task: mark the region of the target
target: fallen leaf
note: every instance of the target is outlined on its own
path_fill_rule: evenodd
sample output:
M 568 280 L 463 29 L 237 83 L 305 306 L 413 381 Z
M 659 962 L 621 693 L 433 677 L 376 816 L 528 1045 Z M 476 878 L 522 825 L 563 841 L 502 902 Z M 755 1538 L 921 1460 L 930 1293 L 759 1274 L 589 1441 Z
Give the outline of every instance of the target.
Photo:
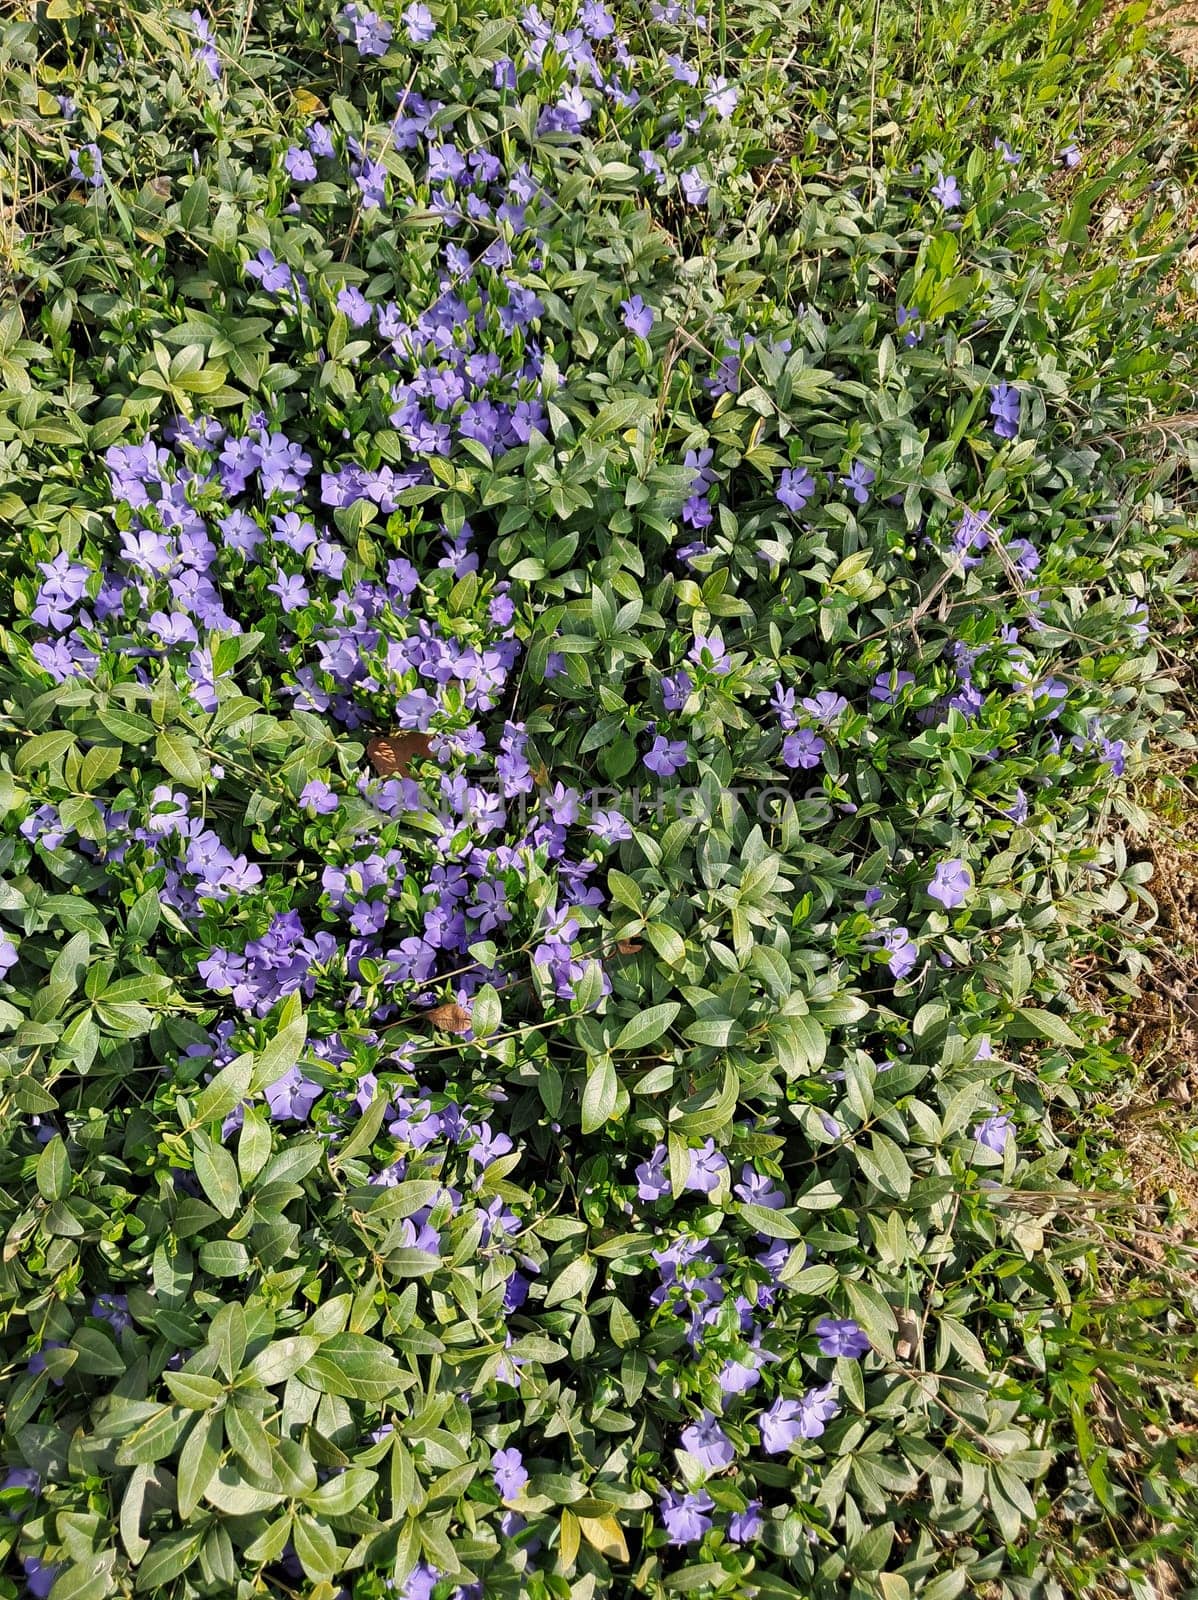
M 464 1034 L 471 1029 L 471 1015 L 461 1005 L 454 1002 L 435 1007 L 425 1014 L 437 1029 L 456 1034 Z
M 367 744 L 366 753 L 378 775 L 384 777 L 396 775 L 403 778 L 408 777 L 411 763 L 417 756 L 428 757 L 432 745 L 428 735 L 416 732 L 374 736 Z
M 608 1514 L 600 1518 L 576 1517 L 581 1533 L 600 1554 L 627 1562 L 630 1558 L 627 1545 L 623 1531 L 613 1515 Z
M 615 947 L 617 952 L 622 955 L 633 955 L 642 951 L 643 945 L 641 942 L 632 940 L 618 940 Z
M 895 1346 L 896 1355 L 899 1360 L 908 1361 L 912 1359 L 920 1342 L 920 1324 L 916 1317 L 906 1308 L 892 1307 L 896 1319 L 898 1335 Z

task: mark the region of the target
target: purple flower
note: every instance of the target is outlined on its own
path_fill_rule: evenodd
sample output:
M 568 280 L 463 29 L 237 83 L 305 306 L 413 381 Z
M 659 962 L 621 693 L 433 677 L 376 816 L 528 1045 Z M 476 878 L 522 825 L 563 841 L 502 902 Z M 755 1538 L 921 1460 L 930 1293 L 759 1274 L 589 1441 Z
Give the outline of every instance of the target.
M 1005 1114 L 995 1114 L 986 1118 L 973 1129 L 973 1137 L 977 1143 L 999 1155 L 1003 1155 L 1014 1128 L 1013 1120 Z
M 688 204 L 696 206 L 701 206 L 705 204 L 709 195 L 709 186 L 703 179 L 697 166 L 685 171 L 681 174 L 681 183 L 684 196 Z
M 1082 155 L 1076 143 L 1071 143 L 1061 151 L 1061 158 L 1065 166 L 1070 169 L 1074 168 L 1082 162 Z
M 291 146 L 284 155 L 284 165 L 291 178 L 297 182 L 311 182 L 317 178 L 317 168 L 311 153 L 297 146 Z
M 108 1321 L 117 1335 L 133 1327 L 133 1320 L 129 1313 L 127 1296 L 115 1293 L 105 1293 L 96 1297 L 91 1308 L 91 1316 Z
M 284 1075 L 265 1088 L 265 1095 L 273 1120 L 289 1120 L 306 1121 L 313 1107 L 323 1092 L 320 1086 L 305 1078 L 298 1067 L 293 1065 Z
M 809 729 L 801 729 L 786 736 L 782 748 L 782 759 L 785 765 L 792 770 L 797 768 L 807 770 L 817 766 L 826 748 L 826 741 Z
M 688 1173 L 683 1188 L 704 1193 L 711 1193 L 718 1187 L 721 1180 L 730 1169 L 727 1160 L 717 1149 L 713 1139 L 709 1138 L 700 1150 L 691 1150 Z
M 632 838 L 633 833 L 632 826 L 621 813 L 611 810 L 600 810 L 593 813 L 587 830 L 607 843 L 615 843 Z
M 727 675 L 731 670 L 731 662 L 728 657 L 723 641 L 718 634 L 708 636 L 697 634 L 688 655 L 689 659 L 697 665 L 720 676 Z
M 327 815 L 337 811 L 339 803 L 337 796 L 331 788 L 320 779 L 313 779 L 306 784 L 300 795 L 300 805 L 319 815 Z
M 353 37 L 354 45 L 360 56 L 381 56 L 385 53 L 392 36 L 392 26 L 373 12 L 351 3 L 343 8 L 340 19 L 343 25 L 348 25 Z
M 47 1600 L 61 1565 L 44 1563 L 36 1557 L 23 1557 L 23 1564 L 27 1589 L 34 1600 Z
M 893 976 L 900 980 L 908 975 L 917 963 L 919 955 L 919 945 L 911 939 L 907 929 L 900 926 L 888 931 L 881 936 L 882 947 L 888 952 L 887 964 Z
M 655 316 L 653 309 L 646 305 L 639 294 L 635 294 L 629 299 L 621 302 L 621 309 L 624 314 L 623 321 L 626 328 L 638 337 L 647 338 L 654 324 Z
M 351 325 L 356 328 L 363 328 L 373 319 L 374 307 L 356 286 L 349 285 L 340 291 L 336 301 L 337 309 L 344 314 Z
M 88 184 L 95 189 L 101 188 L 105 180 L 100 147 L 93 142 L 71 151 L 71 177 Z
M 909 307 L 896 305 L 896 326 L 898 330 L 906 329 L 904 336 L 904 345 L 909 348 L 916 347 L 922 336 L 922 326 L 921 315 L 917 307 Z
M 903 689 L 914 685 L 915 677 L 911 672 L 903 670 L 882 671 L 876 675 L 870 694 L 870 698 L 889 704 L 895 703 Z
M 821 1354 L 827 1357 L 859 1358 L 871 1349 L 870 1341 L 854 1319 L 835 1319 L 824 1317 L 816 1326 Z
M 687 748 L 684 741 L 670 741 L 660 734 L 655 737 L 651 750 L 644 757 L 644 765 L 651 771 L 663 778 L 670 778 L 687 764 Z
M 1020 396 L 1017 390 L 1003 382 L 991 387 L 990 393 L 991 397 L 990 414 L 993 419 L 994 432 L 999 438 L 1012 439 L 1018 436 L 1020 416 Z
M 682 709 L 694 688 L 693 682 L 686 670 L 682 668 L 672 675 L 662 675 L 661 684 L 663 703 L 667 711 L 676 712 Z
M 7 933 L 1 933 L 0 938 L 0 977 L 5 976 L 17 962 L 19 958 L 18 950 Z
M 492 1470 L 495 1487 L 502 1500 L 510 1500 L 518 1497 L 529 1482 L 529 1475 L 524 1466 L 521 1452 L 514 1446 L 495 1452 L 492 1458 Z
M 798 1400 L 778 1398 L 758 1419 L 763 1449 L 770 1454 L 780 1454 L 800 1440 L 818 1438 L 825 1430 L 825 1425 L 838 1413 L 839 1405 L 832 1397 L 831 1384 L 810 1391 Z
M 956 210 L 962 203 L 962 194 L 955 176 L 948 174 L 940 174 L 930 192 L 946 211 Z
M 278 596 L 284 613 L 289 613 L 300 609 L 309 602 L 310 594 L 301 577 L 295 574 L 280 574 L 275 582 L 267 585 L 268 591 Z
M 1103 762 L 1114 777 L 1122 776 L 1125 770 L 1125 747 L 1123 741 L 1103 738 L 1101 742 L 1101 750 Z
M 972 874 L 964 862 L 958 859 L 950 859 L 939 864 L 927 888 L 928 896 L 937 900 L 949 910 L 962 905 L 973 886 Z
M 848 702 L 844 696 L 825 690 L 802 700 L 802 706 L 812 718 L 826 725 L 836 721 L 848 708 Z
M 809 503 L 815 492 L 815 482 L 810 472 L 804 467 L 784 469 L 780 475 L 776 498 L 787 509 L 796 513 L 800 511 Z
M 682 1448 L 697 1459 L 707 1471 L 715 1471 L 731 1465 L 736 1456 L 732 1443 L 711 1412 L 705 1409 L 699 1420 L 683 1430 L 681 1436 Z
M 402 14 L 401 20 L 405 27 L 410 43 L 424 43 L 433 37 L 436 31 L 436 25 L 431 12 L 427 6 L 421 3 L 413 3 L 408 6 Z
M 682 1545 L 700 1540 L 713 1524 L 709 1514 L 714 1508 L 714 1502 L 704 1489 L 694 1493 L 665 1492 L 659 1503 L 661 1518 L 670 1544 Z
M 774 1181 L 770 1178 L 757 1173 L 747 1162 L 742 1168 L 740 1180 L 733 1188 L 733 1192 L 742 1202 L 756 1204 L 771 1209 L 783 1209 L 787 1203 L 787 1198 L 783 1190 L 775 1186 Z
M 635 1175 L 638 1181 L 638 1197 L 645 1201 L 655 1201 L 670 1193 L 670 1182 L 668 1174 L 668 1158 L 666 1145 L 658 1145 L 648 1159 L 636 1166 Z
M 873 484 L 877 475 L 861 461 L 855 461 L 846 476 L 842 476 L 839 481 L 850 491 L 859 506 L 865 506 L 869 499 L 869 486 Z
M 762 1502 L 753 1499 L 744 1510 L 731 1514 L 728 1526 L 728 1537 L 732 1542 L 740 1544 L 751 1542 L 759 1537 L 763 1529 Z

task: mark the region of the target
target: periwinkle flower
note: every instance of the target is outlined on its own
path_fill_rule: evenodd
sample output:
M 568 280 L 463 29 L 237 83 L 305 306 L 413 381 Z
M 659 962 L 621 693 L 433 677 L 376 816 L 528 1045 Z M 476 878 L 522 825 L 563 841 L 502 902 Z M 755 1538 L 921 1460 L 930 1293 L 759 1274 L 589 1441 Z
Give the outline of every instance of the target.
M 386 53 L 393 31 L 390 24 L 381 18 L 373 11 L 352 3 L 345 6 L 341 13 L 341 23 L 348 26 L 353 39 L 354 46 L 360 56 L 380 56 Z
M 932 186 L 931 193 L 947 212 L 961 207 L 963 197 L 956 176 L 942 173 Z
M 708 184 L 702 177 L 697 167 L 683 171 L 680 179 L 683 191 L 684 197 L 688 204 L 698 207 L 706 204 L 710 192 Z
M 820 760 L 826 749 L 826 741 L 809 729 L 801 729 L 786 736 L 782 748 L 782 759 L 787 768 L 808 770 L 819 765 Z
M 850 707 L 846 697 L 834 692 L 825 690 L 802 700 L 801 705 L 813 719 L 826 725 L 835 721 Z
M 991 403 L 990 410 L 995 434 L 1001 439 L 1013 439 L 1018 436 L 1020 417 L 1020 393 L 1004 381 L 990 388 Z
M 492 1457 L 492 1473 L 496 1490 L 503 1500 L 515 1499 L 522 1493 L 529 1481 L 529 1475 L 524 1466 L 521 1452 L 515 1446 L 495 1451 Z
M 810 501 L 815 494 L 815 480 L 806 467 L 785 468 L 780 475 L 776 495 L 777 500 L 788 510 L 798 514 Z
M 887 952 L 887 964 L 893 977 L 900 980 L 908 976 L 918 962 L 919 954 L 919 945 L 911 939 L 909 932 L 905 927 L 897 927 L 883 933 L 881 937 L 882 946 Z
M 728 1525 L 728 1537 L 733 1543 L 742 1544 L 754 1541 L 759 1538 L 763 1529 L 762 1504 L 758 1499 L 748 1503 L 744 1510 L 733 1513 L 730 1517 Z
M 859 460 L 854 462 L 847 475 L 841 477 L 839 481 L 849 490 L 858 505 L 863 507 L 868 503 L 870 486 L 875 482 L 876 474 L 864 463 Z
M 17 948 L 7 933 L 1 933 L 0 938 L 0 977 L 4 977 L 19 960 L 19 954 Z
M 690 1425 L 682 1431 L 681 1438 L 682 1449 L 697 1459 L 706 1470 L 715 1471 L 731 1465 L 735 1458 L 734 1446 L 712 1413 L 705 1410 L 697 1422 Z
M 670 1182 L 668 1174 L 668 1153 L 665 1145 L 658 1145 L 648 1159 L 636 1166 L 635 1175 L 638 1181 L 638 1197 L 645 1201 L 654 1201 L 670 1194 Z
M 714 1508 L 714 1503 L 706 1490 L 690 1493 L 666 1492 L 659 1501 L 661 1520 L 667 1534 L 669 1544 L 684 1545 L 699 1540 L 712 1527 L 712 1519 L 709 1514 Z
M 643 758 L 645 766 L 660 777 L 669 778 L 686 766 L 688 760 L 686 743 L 682 741 L 672 741 L 659 734 L 655 738 L 650 750 Z
M 840 1405 L 832 1396 L 831 1384 L 809 1391 L 798 1400 L 779 1398 L 758 1419 L 763 1449 L 770 1454 L 782 1454 L 800 1440 L 815 1439 L 823 1434 L 827 1423 L 837 1414 Z
M 312 153 L 297 146 L 291 146 L 284 155 L 284 165 L 290 177 L 297 182 L 313 182 L 317 176 L 317 169 Z
M 712 1193 L 730 1169 L 727 1160 L 717 1149 L 713 1139 L 709 1138 L 700 1149 L 689 1151 L 689 1169 L 684 1184 L 684 1188 L 704 1193 Z
M 328 815 L 337 811 L 339 804 L 338 798 L 334 791 L 320 779 L 312 779 L 305 786 L 300 795 L 300 805 L 318 815 Z
M 628 299 L 621 302 L 624 326 L 637 337 L 647 338 L 654 324 L 655 316 L 653 309 L 645 303 L 639 294 L 634 294 Z
M 889 705 L 895 703 L 903 689 L 915 685 L 915 674 L 905 670 L 892 670 L 877 673 L 869 697 Z
M 870 1341 L 854 1319 L 836 1319 L 825 1317 L 818 1322 L 815 1331 L 819 1338 L 820 1353 L 827 1357 L 859 1358 L 871 1349 Z
M 427 6 L 421 3 L 412 3 L 403 11 L 401 18 L 410 42 L 415 43 L 427 43 L 436 33 L 436 25 L 431 12 Z
M 972 872 L 961 859 L 950 859 L 939 864 L 927 888 L 928 896 L 937 900 L 947 909 L 954 909 L 963 904 L 973 886 Z
M 265 1094 L 271 1117 L 275 1120 L 287 1120 L 306 1121 L 313 1107 L 323 1092 L 320 1086 L 305 1078 L 298 1066 L 293 1065 L 284 1075 L 266 1087 Z
M 973 1138 L 980 1145 L 999 1155 L 1003 1155 L 1014 1130 L 1013 1120 L 1007 1114 L 993 1114 L 985 1119 L 973 1129 Z
M 98 144 L 92 142 L 70 152 L 71 164 L 70 175 L 78 181 L 85 182 L 95 189 L 101 188 L 105 181 L 103 166 L 102 153 Z

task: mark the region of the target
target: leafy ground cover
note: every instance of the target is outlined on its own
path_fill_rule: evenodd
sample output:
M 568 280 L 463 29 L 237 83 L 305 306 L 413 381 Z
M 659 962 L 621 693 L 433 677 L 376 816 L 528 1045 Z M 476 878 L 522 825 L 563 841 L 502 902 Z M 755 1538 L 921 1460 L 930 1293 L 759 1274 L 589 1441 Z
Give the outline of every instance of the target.
M 90 1600 L 109 1595 L 728 1596 L 1144 1594 L 1184 1566 L 1198 1520 L 1192 1393 L 1198 1346 L 1184 1241 L 1164 1232 L 1152 1257 L 1101 1116 L 1130 1067 L 1080 970 L 1129 997 L 1144 983 L 1150 867 L 1123 838 L 1149 750 L 1191 748 L 1175 678 L 1153 639 L 1188 603 L 1194 331 L 1183 218 L 1194 155 L 1185 69 L 1148 45 L 1139 11 L 804 5 L 512 8 L 272 4 L 199 13 L 55 0 L 2 33 L 5 261 L 10 303 L 0 322 L 5 756 L 0 774 L 4 1440 L 3 1593 Z

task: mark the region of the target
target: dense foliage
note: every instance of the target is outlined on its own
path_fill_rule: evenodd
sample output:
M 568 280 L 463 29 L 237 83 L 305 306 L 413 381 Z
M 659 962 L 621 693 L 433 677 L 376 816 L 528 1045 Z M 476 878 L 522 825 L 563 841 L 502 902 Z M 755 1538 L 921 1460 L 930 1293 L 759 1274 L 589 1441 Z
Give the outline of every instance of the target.
M 1068 979 L 1082 936 L 1120 957 L 1147 878 L 1107 823 L 1122 775 L 1179 725 L 1147 622 L 1184 584 L 1175 462 L 1153 426 L 1187 404 L 1189 328 L 1170 301 L 1175 94 L 1141 75 L 1143 37 L 1061 4 L 988 27 L 970 3 L 907 17 L 833 6 L 462 8 L 275 3 L 208 14 L 56 1 L 2 35 L 10 304 L 0 325 L 4 546 L 0 1181 L 8 1572 L 0 1591 L 87 1600 L 110 1595 L 596 1596 L 1033 1595 L 1059 1566 L 1042 1529 L 1066 1479 L 1079 1517 L 1118 1514 L 1127 1496 L 1089 1457 L 1083 1493 L 1070 1475 L 1088 1410 L 1071 1307 L 1087 1251 L 1053 1234 L 1072 1170 L 1058 1120 L 1103 1074 Z M 1160 1495 L 1158 1548 L 1188 1533 Z

